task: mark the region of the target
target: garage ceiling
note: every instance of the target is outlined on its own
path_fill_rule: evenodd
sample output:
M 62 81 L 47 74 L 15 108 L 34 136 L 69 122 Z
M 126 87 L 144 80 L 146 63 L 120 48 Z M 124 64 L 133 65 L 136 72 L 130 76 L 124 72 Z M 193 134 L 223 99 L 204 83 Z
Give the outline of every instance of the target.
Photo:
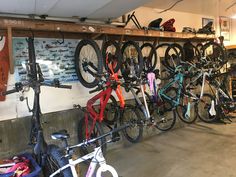
M 96 19 L 109 18 L 114 18 L 119 17 L 124 14 L 148 2 L 148 0 L 1 0 L 0 13 L 24 14 L 25 15 L 32 14 L 41 15 L 45 14 L 50 16 L 59 17 L 72 17 L 74 16 L 79 17 L 98 18 Z
M 179 0 L 176 0 L 118 0 L 1 0 L 0 13 L 3 14 L 7 13 L 28 15 L 30 14 L 41 15 L 45 14 L 54 17 L 85 17 L 95 19 L 99 19 L 116 18 L 133 10 L 140 6 L 144 6 L 161 9 L 166 9 Z M 236 14 L 236 4 L 228 10 L 225 9 L 236 2 L 236 0 L 183 0 L 176 5 L 172 10 L 202 14 L 207 15 L 221 15 L 232 16 L 232 14 Z

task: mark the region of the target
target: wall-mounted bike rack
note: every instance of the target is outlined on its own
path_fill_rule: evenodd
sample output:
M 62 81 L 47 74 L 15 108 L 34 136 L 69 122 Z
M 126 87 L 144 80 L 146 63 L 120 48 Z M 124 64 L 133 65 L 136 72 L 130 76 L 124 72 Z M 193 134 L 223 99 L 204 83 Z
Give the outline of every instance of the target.
M 169 32 L 150 30 L 133 29 L 127 28 L 116 27 L 108 25 L 104 25 L 80 23 L 78 25 L 77 23 L 49 21 L 43 20 L 11 18 L 0 18 L 0 35 L 8 33 L 8 39 L 10 62 L 10 73 L 14 73 L 14 63 L 12 53 L 12 37 L 22 37 L 31 36 L 30 30 L 34 31 L 35 38 L 36 37 L 57 38 L 61 38 L 61 33 L 63 32 L 64 37 L 70 39 L 79 39 L 84 38 L 99 39 L 103 39 L 105 35 L 120 41 L 126 40 L 147 41 L 184 41 L 188 40 L 195 41 L 206 41 L 215 39 L 215 35 L 198 34 L 175 32 Z

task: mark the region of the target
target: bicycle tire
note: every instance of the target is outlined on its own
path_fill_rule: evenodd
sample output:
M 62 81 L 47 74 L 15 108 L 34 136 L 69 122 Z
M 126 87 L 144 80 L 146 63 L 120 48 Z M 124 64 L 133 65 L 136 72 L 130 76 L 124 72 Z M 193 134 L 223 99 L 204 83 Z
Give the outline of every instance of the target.
M 142 122 L 141 117 L 137 109 L 132 105 L 127 105 L 127 103 L 124 110 L 122 117 L 120 117 L 120 124 L 123 125 L 127 124 L 128 123 L 134 123 L 131 126 L 123 130 L 122 131 L 124 136 L 128 141 L 132 143 L 136 143 L 140 141 L 142 139 L 143 131 L 143 126 Z M 131 132 L 135 129 L 137 129 L 137 133 L 133 133 Z M 131 135 L 134 134 L 134 136 Z
M 143 64 L 144 62 L 143 70 L 145 73 L 152 72 L 153 72 L 156 67 L 157 61 L 157 54 L 154 46 L 150 43 L 144 43 L 140 48 L 142 52 L 143 58 Z M 144 49 L 146 48 L 150 48 L 150 50 L 145 56 L 144 51 L 145 53 Z
M 209 42 L 204 45 L 202 51 L 203 49 L 203 57 L 205 57 L 212 62 L 212 66 L 209 67 L 214 71 L 218 71 L 222 68 L 225 63 L 226 59 L 226 56 L 224 50 L 221 45 L 215 42 L 211 41 Z M 212 51 L 213 53 L 209 55 L 206 55 L 207 49 L 210 47 L 212 47 Z
M 154 111 L 153 116 L 155 123 L 155 127 L 160 130 L 163 131 L 167 131 L 173 128 L 175 124 L 176 120 L 176 109 L 173 105 L 171 101 L 166 99 L 165 97 L 158 98 L 155 108 L 154 106 Z M 177 88 L 173 87 L 169 87 L 164 93 L 173 99 L 175 99 L 175 98 L 177 94 Z
M 47 177 L 48 177 L 54 172 L 60 168 L 68 164 L 69 164 L 69 162 L 67 158 L 65 158 L 63 153 L 58 146 L 54 145 L 49 145 L 48 148 L 47 152 L 47 156 L 45 164 L 43 168 L 44 176 Z M 72 173 L 70 168 L 68 168 L 60 172 L 61 173 L 55 176 L 57 177 L 73 177 Z
M 110 95 L 110 97 L 108 101 L 108 103 L 105 108 L 104 113 L 104 122 L 108 124 L 109 125 L 114 125 L 114 124 L 117 120 L 119 116 L 119 111 L 117 102 L 115 98 L 113 97 L 115 96 Z M 110 103 L 109 101 L 110 99 Z
M 205 92 L 198 102 L 197 107 L 197 111 L 199 119 L 203 121 L 203 122 L 210 123 L 214 122 L 217 118 L 216 114 L 215 116 L 211 116 L 209 112 L 211 105 L 212 100 L 214 100 L 214 97 L 210 94 L 206 93 Z M 199 105 L 202 103 L 203 103 L 203 105 Z
M 100 139 L 94 143 L 90 145 L 82 146 L 80 148 L 80 153 L 82 156 L 87 154 L 91 152 L 93 152 L 94 148 L 94 144 L 96 147 L 101 146 L 102 146 L 102 152 L 105 154 L 107 148 L 106 143 L 106 139 L 104 138 L 102 138 Z M 90 136 L 89 139 L 95 138 L 104 134 L 102 126 L 102 123 L 96 121 L 94 127 L 91 127 L 93 123 L 92 117 L 91 119 L 89 115 L 88 117 L 88 129 L 93 128 L 93 131 L 92 131 Z M 85 117 L 84 117 L 79 121 L 78 130 L 78 142 L 80 143 L 86 140 L 85 131 Z M 90 162 L 89 161 L 85 162 L 86 163 Z
M 109 173 L 113 176 L 111 177 L 118 177 L 118 174 L 114 167 L 110 166 L 112 165 L 105 164 L 107 165 L 98 167 L 96 174 L 96 177 L 104 177 L 102 174 L 102 172 L 111 172 Z
M 165 59 L 164 59 L 166 67 L 171 70 L 174 71 L 175 71 L 175 69 L 179 64 L 180 66 L 181 61 L 184 61 L 184 52 L 182 46 L 176 43 L 174 43 L 169 45 L 165 52 Z M 172 48 L 175 54 L 171 53 L 172 49 L 171 51 Z
M 116 41 L 112 40 L 108 40 L 103 43 L 102 49 L 102 53 L 104 66 L 107 72 L 108 71 L 110 74 L 111 72 L 108 66 L 107 65 L 106 60 L 107 50 L 110 46 L 114 46 L 116 50 L 115 49 L 115 54 L 111 54 L 112 60 L 113 62 L 115 59 L 116 65 L 113 69 L 114 73 L 116 73 L 120 70 L 122 61 L 122 55 L 121 50 L 119 45 Z
M 130 70 L 130 66 L 131 60 L 130 56 L 126 57 L 123 55 L 126 55 L 126 49 L 131 46 L 137 51 L 135 52 L 132 50 L 133 51 L 129 51 L 131 54 L 132 55 L 135 53 L 137 54 L 137 57 L 135 61 L 134 62 L 135 75 L 139 78 L 143 70 L 143 58 L 142 53 L 139 46 L 137 45 L 139 44 L 134 41 L 128 41 L 124 43 L 121 49 L 122 55 L 122 64 L 121 71 L 124 78 L 129 79 Z M 132 59 L 134 59 L 133 57 Z
M 103 71 L 103 61 L 101 52 L 97 43 L 94 41 L 90 39 L 82 39 L 78 44 L 75 51 L 75 60 L 76 72 L 79 80 L 84 87 L 88 88 L 92 88 L 96 86 L 97 86 L 98 82 L 97 76 L 101 75 Z M 97 61 L 96 61 L 90 62 L 92 61 L 85 61 L 89 59 L 89 60 L 93 58 L 94 56 L 83 57 L 79 56 L 83 53 L 83 48 L 86 47 L 88 48 L 86 49 L 90 51 L 90 55 L 94 54 L 95 52 L 96 58 Z M 88 63 L 92 65 L 94 65 L 90 67 L 94 70 L 90 72 L 86 69 L 90 68 L 88 67 Z M 87 78 L 86 80 L 84 75 L 83 77 L 83 70 L 86 74 L 86 78 Z M 93 49 L 94 53 L 91 53 L 92 51 L 91 49 Z M 94 62 L 96 62 L 97 66 L 96 67 Z M 87 49 L 89 48 L 90 46 L 90 49 Z M 88 78 L 89 80 L 89 81 L 87 80 Z M 87 51 L 87 53 L 86 56 L 88 53 Z

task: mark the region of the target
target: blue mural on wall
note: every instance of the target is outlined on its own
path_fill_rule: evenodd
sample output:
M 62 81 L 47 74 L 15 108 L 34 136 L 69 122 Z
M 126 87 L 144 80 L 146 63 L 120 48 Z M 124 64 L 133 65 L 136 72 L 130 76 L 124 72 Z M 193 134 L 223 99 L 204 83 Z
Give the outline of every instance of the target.
M 54 79 L 58 79 L 62 82 L 69 82 L 78 80 L 77 75 L 75 69 L 74 61 L 74 57 L 75 49 L 78 43 L 78 40 L 65 40 L 63 44 L 60 44 L 57 39 L 50 39 L 38 38 L 34 40 L 36 60 L 39 64 L 41 68 L 44 78 L 46 82 L 52 81 Z M 25 38 L 13 38 L 13 55 L 15 63 L 15 77 L 16 81 L 25 81 L 27 77 L 26 66 L 25 64 L 28 62 L 28 45 Z

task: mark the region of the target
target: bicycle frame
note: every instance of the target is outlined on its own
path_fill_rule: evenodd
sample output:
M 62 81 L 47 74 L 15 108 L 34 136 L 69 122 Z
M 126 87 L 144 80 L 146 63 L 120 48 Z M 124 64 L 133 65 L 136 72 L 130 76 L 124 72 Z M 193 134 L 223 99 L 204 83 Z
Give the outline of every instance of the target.
M 173 80 L 168 83 L 158 91 L 158 94 L 160 98 L 162 97 L 168 101 L 171 102 L 174 107 L 178 106 L 180 101 L 181 90 L 183 86 L 183 81 L 184 75 L 181 73 L 177 73 L 179 74 L 176 74 Z M 175 84 L 176 83 L 178 83 L 178 89 L 176 98 L 174 99 L 164 93 L 167 91 L 168 87 L 169 88 Z
M 101 173 L 107 171 L 111 172 L 112 176 L 114 177 L 118 177 L 118 175 L 115 169 L 111 166 L 106 164 L 106 161 L 103 155 L 102 151 L 100 147 L 96 147 L 93 152 L 90 153 L 82 157 L 75 160 L 74 160 L 70 158 L 69 160 L 69 164 L 66 165 L 62 167 L 49 176 L 52 177 L 53 177 L 60 173 L 62 171 L 68 168 L 70 168 L 72 172 L 73 177 L 78 177 L 75 166 L 80 163 L 90 159 L 92 159 L 86 174 L 86 177 L 92 177 L 95 171 L 97 165 L 99 164 L 100 166 L 97 171 L 96 176 L 97 177 L 101 177 Z M 71 148 L 77 147 L 76 145 Z

